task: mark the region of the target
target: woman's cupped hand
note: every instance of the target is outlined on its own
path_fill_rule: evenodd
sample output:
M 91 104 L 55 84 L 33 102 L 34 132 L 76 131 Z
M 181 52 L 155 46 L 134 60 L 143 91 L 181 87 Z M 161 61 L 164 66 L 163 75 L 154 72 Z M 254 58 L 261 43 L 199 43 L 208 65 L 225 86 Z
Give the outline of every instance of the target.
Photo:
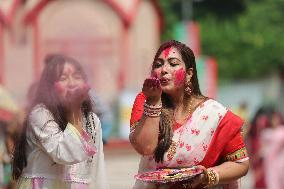
M 155 104 L 159 102 L 161 98 L 162 91 L 161 84 L 159 79 L 155 77 L 149 77 L 144 80 L 144 82 L 143 86 L 142 91 L 146 97 L 148 103 L 149 102 Z

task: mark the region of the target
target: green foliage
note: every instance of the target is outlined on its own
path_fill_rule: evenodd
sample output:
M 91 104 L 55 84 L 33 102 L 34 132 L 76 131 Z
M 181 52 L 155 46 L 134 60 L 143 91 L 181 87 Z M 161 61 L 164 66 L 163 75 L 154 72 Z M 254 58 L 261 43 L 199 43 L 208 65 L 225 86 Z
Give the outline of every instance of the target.
M 176 0 L 159 0 L 159 5 L 162 11 L 163 21 L 163 25 L 161 39 L 162 42 L 174 38 L 174 27 L 177 22 L 179 22 L 178 13 L 176 9 L 175 10 L 175 6 L 178 1 Z
M 284 0 L 244 0 L 240 1 L 232 0 L 210 0 L 202 2 L 194 3 L 194 18 L 200 25 L 202 49 L 202 54 L 213 56 L 217 59 L 219 67 L 219 76 L 223 79 L 236 79 L 259 78 L 264 77 L 270 73 L 278 71 L 280 67 L 284 65 L 284 24 L 283 20 L 284 16 Z M 174 15 L 178 18 L 179 13 L 175 11 Z M 165 38 L 171 35 L 167 34 L 162 36 Z M 236 4 L 232 7 L 230 3 Z

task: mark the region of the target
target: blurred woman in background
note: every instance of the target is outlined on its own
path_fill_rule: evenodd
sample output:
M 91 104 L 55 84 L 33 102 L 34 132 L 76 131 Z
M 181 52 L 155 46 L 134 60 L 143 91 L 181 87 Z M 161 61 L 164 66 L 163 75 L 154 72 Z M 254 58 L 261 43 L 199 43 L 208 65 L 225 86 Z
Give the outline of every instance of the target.
M 91 103 L 88 94 L 89 88 L 86 76 L 80 64 L 75 60 L 69 57 L 59 54 L 47 56 L 45 60 L 45 66 L 36 89 L 35 95 L 32 99 L 31 108 L 25 120 L 21 138 L 17 145 L 14 153 L 13 168 L 13 177 L 18 180 L 17 188 L 22 189 L 82 189 L 95 188 L 102 189 L 107 188 L 105 174 L 103 148 L 100 122 L 97 116 L 93 112 Z
M 263 154 L 264 162 L 263 164 L 265 172 L 265 179 L 267 187 L 267 188 L 272 189 L 283 189 L 284 187 L 284 121 L 283 117 L 279 111 L 273 111 L 270 118 L 270 122 L 271 126 L 270 127 L 263 130 L 261 134 L 261 139 L 262 147 L 261 149 Z
M 271 108 L 262 107 L 257 110 L 257 111 L 252 119 L 250 128 L 248 132 L 247 141 L 248 150 L 250 155 L 251 160 L 251 164 L 254 180 L 254 184 L 253 184 L 255 189 L 259 189 L 261 188 L 263 189 L 267 187 L 266 184 L 265 178 L 267 173 L 266 173 L 263 162 L 264 160 L 264 156 L 263 145 L 261 141 L 261 133 L 262 133 L 264 129 L 266 129 L 270 127 L 270 122 L 269 115 L 271 112 Z

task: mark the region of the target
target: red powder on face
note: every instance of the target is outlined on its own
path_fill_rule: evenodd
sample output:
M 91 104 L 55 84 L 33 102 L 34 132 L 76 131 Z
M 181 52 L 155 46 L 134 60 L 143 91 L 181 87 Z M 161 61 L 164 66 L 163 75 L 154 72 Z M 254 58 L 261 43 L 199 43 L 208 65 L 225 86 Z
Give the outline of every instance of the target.
M 54 86 L 56 91 L 59 93 L 57 94 L 63 94 L 64 92 L 64 88 L 59 82 L 55 82 Z
M 155 78 L 159 78 L 160 74 L 161 73 L 153 72 L 152 71 L 151 76 Z
M 172 49 L 172 47 L 168 47 L 170 48 L 166 48 L 163 52 L 164 57 L 167 58 L 169 54 Z
M 84 83 L 83 85 L 83 89 L 87 91 L 90 90 L 90 87 L 88 83 Z
M 174 84 L 177 86 L 179 86 L 183 84 L 185 79 L 186 73 L 184 69 L 182 68 L 178 70 L 174 73 L 175 75 L 175 79 Z

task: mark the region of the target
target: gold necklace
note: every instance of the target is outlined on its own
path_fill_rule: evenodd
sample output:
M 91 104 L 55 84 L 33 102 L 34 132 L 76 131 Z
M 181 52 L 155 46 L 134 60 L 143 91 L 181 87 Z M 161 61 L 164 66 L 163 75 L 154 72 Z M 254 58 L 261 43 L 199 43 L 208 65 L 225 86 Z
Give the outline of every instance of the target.
M 182 125 L 186 122 L 191 115 L 192 111 L 192 102 L 193 98 L 191 98 L 190 102 L 189 100 L 189 105 L 188 112 L 185 118 L 178 122 L 176 119 L 176 111 L 173 112 L 173 116 L 174 122 L 175 123 Z

